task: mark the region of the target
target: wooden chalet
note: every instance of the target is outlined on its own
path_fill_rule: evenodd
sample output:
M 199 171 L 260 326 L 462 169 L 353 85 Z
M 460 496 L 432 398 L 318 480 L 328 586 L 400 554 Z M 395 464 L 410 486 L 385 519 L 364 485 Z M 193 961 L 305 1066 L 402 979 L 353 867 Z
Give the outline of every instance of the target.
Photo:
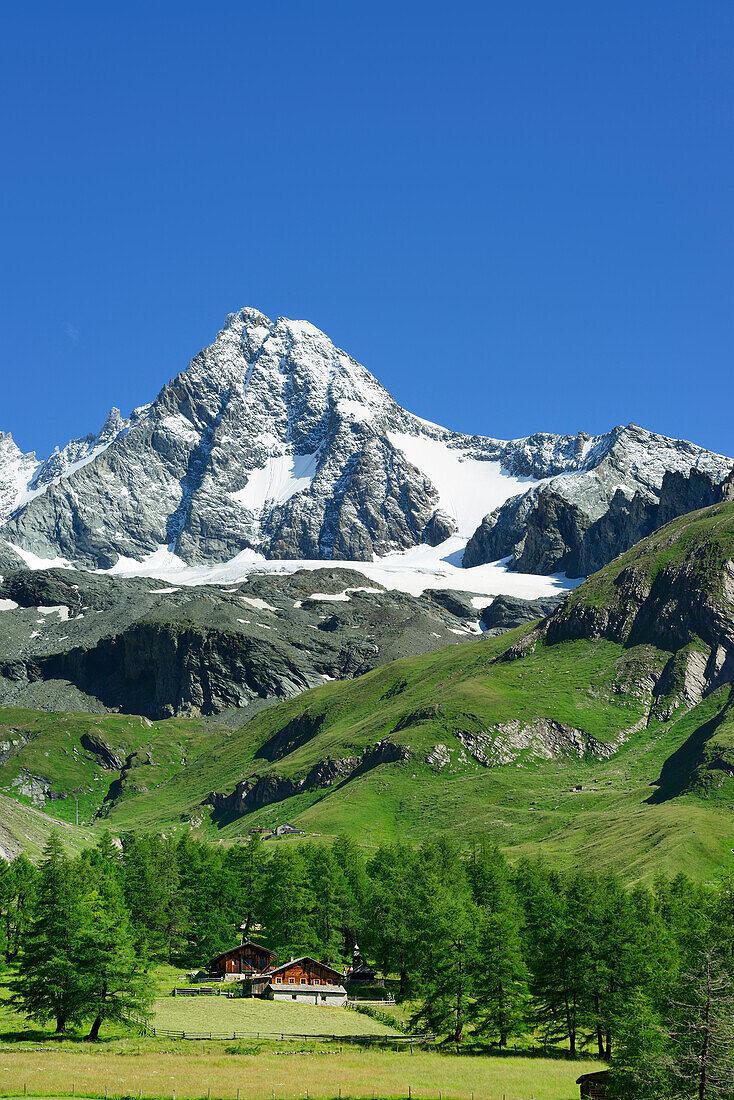
M 342 983 L 344 978 L 340 972 L 317 960 L 307 956 L 292 960 L 252 980 L 252 991 L 254 995 L 273 1000 L 287 1000 L 322 1005 L 345 1005 L 347 1000 L 347 993 Z
M 581 1100 L 607 1100 L 610 1096 L 607 1085 L 609 1076 L 609 1070 L 602 1070 L 581 1075 L 576 1082 L 580 1087 L 580 1094 Z
M 210 974 L 239 975 L 250 977 L 269 971 L 278 955 L 265 947 L 247 939 L 237 946 L 218 955 L 209 962 L 208 969 Z

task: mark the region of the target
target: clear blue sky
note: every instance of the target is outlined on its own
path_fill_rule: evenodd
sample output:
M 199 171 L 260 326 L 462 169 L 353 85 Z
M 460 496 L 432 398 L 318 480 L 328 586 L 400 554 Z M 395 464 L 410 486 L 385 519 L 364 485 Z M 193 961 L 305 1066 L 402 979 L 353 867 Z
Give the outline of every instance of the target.
M 0 17 L 0 100 L 4 117 L 0 182 L 2 260 L 0 428 L 12 430 L 21 447 L 41 452 L 98 427 L 112 403 L 126 411 L 147 401 L 214 336 L 227 313 L 248 303 L 270 314 L 310 319 L 369 368 L 412 411 L 457 429 L 509 437 L 540 430 L 596 432 L 631 421 L 732 454 L 734 189 L 733 94 L 734 5 L 728 0 L 646 0 L 452 3 L 309 0 L 24 3 L 9 0 Z

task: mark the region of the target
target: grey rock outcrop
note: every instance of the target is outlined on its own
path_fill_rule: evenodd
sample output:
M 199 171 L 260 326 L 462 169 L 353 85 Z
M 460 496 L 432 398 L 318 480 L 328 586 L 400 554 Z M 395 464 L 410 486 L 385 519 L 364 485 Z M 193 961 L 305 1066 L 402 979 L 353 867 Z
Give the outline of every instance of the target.
M 557 477 L 512 498 L 487 516 L 467 544 L 463 565 L 473 566 L 510 557 L 510 567 L 520 572 L 540 574 L 566 573 L 570 577 L 588 576 L 676 517 L 732 497 L 734 483 L 727 459 L 709 454 L 680 441 L 669 441 L 632 426 L 611 434 L 616 436 L 596 467 L 587 465 L 575 478 Z
M 468 754 L 485 768 L 509 764 L 521 758 L 527 761 L 538 761 L 560 759 L 571 756 L 580 759 L 606 759 L 614 755 L 621 743 L 619 739 L 613 743 L 600 742 L 582 731 L 550 719 L 540 718 L 527 723 L 517 720 L 499 724 L 481 733 L 458 731 L 456 735 Z
M 481 621 L 488 636 L 495 636 L 552 614 L 564 600 L 564 593 L 557 596 L 544 597 L 534 600 L 523 600 L 515 597 L 499 596 L 482 612 Z

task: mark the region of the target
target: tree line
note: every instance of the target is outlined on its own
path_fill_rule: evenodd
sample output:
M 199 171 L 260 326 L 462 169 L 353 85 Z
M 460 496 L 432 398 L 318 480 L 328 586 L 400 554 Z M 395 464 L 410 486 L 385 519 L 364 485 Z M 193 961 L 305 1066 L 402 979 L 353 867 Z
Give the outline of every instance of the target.
M 30 1018 L 54 1021 L 59 1032 L 88 1019 L 93 1040 L 105 1021 L 145 1010 L 152 990 L 147 973 L 151 960 L 197 969 L 245 935 L 277 951 L 281 958 L 309 954 L 340 968 L 350 961 L 355 941 L 372 964 L 398 981 L 400 993 L 414 1006 L 413 1025 L 426 1027 L 450 1044 L 493 1044 L 501 1048 L 528 1038 L 575 1053 L 590 1050 L 611 1063 L 619 1097 L 734 1096 L 732 978 L 734 970 L 734 876 L 704 887 L 682 875 L 628 888 L 617 874 L 555 869 L 540 859 L 524 859 L 510 867 L 497 846 L 482 838 L 462 847 L 442 837 L 418 847 L 397 843 L 366 850 L 345 836 L 326 844 L 264 844 L 258 835 L 230 847 L 145 834 L 130 834 L 118 846 L 108 836 L 73 860 L 65 855 L 58 837 L 51 837 L 38 870 L 22 856 L 0 869 L 0 947 L 12 972 L 13 999 Z

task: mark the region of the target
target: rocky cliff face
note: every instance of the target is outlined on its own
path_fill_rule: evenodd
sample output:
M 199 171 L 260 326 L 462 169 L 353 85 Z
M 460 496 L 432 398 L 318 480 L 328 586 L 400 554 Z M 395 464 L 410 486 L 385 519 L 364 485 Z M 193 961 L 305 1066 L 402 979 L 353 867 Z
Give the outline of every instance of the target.
M 653 715 L 666 721 L 679 706 L 691 707 L 712 691 L 734 680 L 734 503 L 724 503 L 669 523 L 589 579 L 554 612 L 535 635 L 525 637 L 513 656 L 525 652 L 540 640 L 552 644 L 576 638 L 607 638 L 630 647 L 649 644 L 672 654 L 655 683 Z
M 252 777 L 237 784 L 233 791 L 227 793 L 211 792 L 203 803 L 214 808 L 213 820 L 218 823 L 241 816 L 255 809 L 285 800 L 297 794 L 323 789 L 346 782 L 356 776 L 386 763 L 406 762 L 410 756 L 406 748 L 385 739 L 359 753 L 343 757 L 327 757 L 313 765 L 305 774 L 299 777 L 285 777 L 272 772 L 265 775 Z
M 719 483 L 732 463 L 694 446 L 630 427 L 597 437 L 538 434 L 512 441 L 453 433 L 402 410 L 377 380 L 310 323 L 281 318 L 273 322 L 254 309 L 231 314 L 221 332 L 154 400 L 125 419 L 114 409 L 99 432 L 72 442 L 43 461 L 21 453 L 8 435 L 0 435 L 0 536 L 24 552 L 85 567 L 108 569 L 123 560 L 131 565 L 163 552 L 190 564 L 224 562 L 246 550 L 273 559 L 365 560 L 424 544 L 437 546 L 456 534 L 460 543 L 447 545 L 447 553 L 458 554 L 484 517 L 488 516 L 468 546 L 464 564 L 471 565 L 513 555 L 516 567 L 533 572 L 578 571 L 605 555 L 622 531 L 644 529 L 646 505 L 657 503 L 666 472 L 695 470 Z M 587 530 L 611 512 L 608 528 L 587 537 Z M 641 516 L 622 514 L 639 494 Z
M 443 601 L 386 591 L 352 570 L 325 569 L 282 575 L 253 575 L 241 585 L 183 588 L 141 578 L 126 579 L 61 569 L 32 571 L 25 569 L 0 574 L 0 705 L 22 705 L 57 711 L 123 711 L 157 719 L 177 715 L 212 715 L 237 707 L 243 720 L 262 704 L 294 696 L 329 679 L 349 679 L 395 658 L 429 651 L 478 634 L 479 611 L 467 601 Z
M 485 518 L 467 545 L 463 563 L 468 567 L 510 556 L 512 570 L 538 574 L 566 573 L 570 577 L 588 576 L 675 517 L 732 498 L 732 473 L 726 470 L 728 461 L 700 452 L 696 454 L 690 444 L 677 443 L 662 449 L 660 437 L 652 437 L 638 429 L 624 430 L 638 442 L 640 453 L 635 460 L 632 440 L 621 434 L 598 466 L 583 471 L 575 478 L 554 478 L 506 502 Z M 656 452 L 657 461 L 649 463 L 643 452 Z
M 566 597 L 562 594 L 557 596 L 544 597 L 534 600 L 524 600 L 506 596 L 497 596 L 482 613 L 481 622 L 488 636 L 495 636 L 521 626 L 546 617 L 553 613 Z

